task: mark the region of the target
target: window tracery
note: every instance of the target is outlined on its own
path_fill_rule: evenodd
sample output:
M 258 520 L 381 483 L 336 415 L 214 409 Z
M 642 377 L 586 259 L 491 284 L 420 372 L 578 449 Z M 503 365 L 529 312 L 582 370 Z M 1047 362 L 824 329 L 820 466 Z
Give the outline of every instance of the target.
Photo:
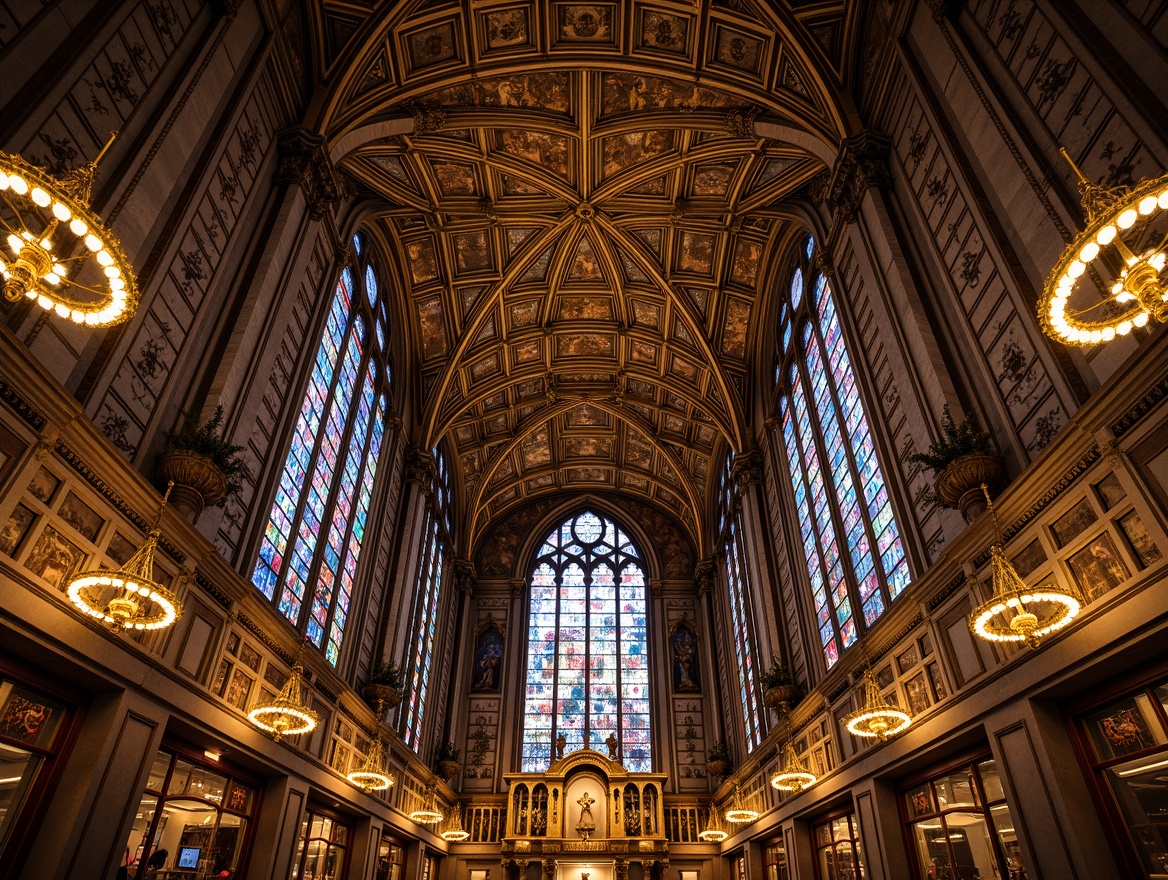
M 377 270 L 362 232 L 353 235 L 355 258 L 341 270 L 325 322 L 251 578 L 253 583 L 335 666 L 339 661 L 389 409 L 388 353 L 385 348 L 385 308 L 378 298 Z
M 553 755 L 553 744 L 562 738 L 565 752 L 588 748 L 602 751 L 610 737 L 617 737 L 625 768 L 633 772 L 651 771 L 651 756 L 645 578 L 639 553 L 627 533 L 609 519 L 587 512 L 568 518 L 546 537 L 536 556 L 531 577 L 528 651 L 522 747 L 522 771 L 531 772 L 546 769 Z
M 809 235 L 799 255 L 779 317 L 779 354 L 774 378 L 780 387 L 779 418 L 821 644 L 828 669 L 857 639 L 865 627 L 873 624 L 910 582 L 907 560 L 827 278 L 811 266 L 816 244 Z

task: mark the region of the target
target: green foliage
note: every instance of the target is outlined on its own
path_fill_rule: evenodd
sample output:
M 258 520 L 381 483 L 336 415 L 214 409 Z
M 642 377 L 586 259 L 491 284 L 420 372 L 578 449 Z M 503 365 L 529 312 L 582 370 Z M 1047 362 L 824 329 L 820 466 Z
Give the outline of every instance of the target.
M 773 660 L 769 669 L 760 673 L 759 677 L 760 683 L 764 691 L 776 687 L 794 685 L 794 680 L 787 666 L 777 655 Z
M 715 743 L 713 747 L 707 752 L 707 762 L 721 761 L 731 763 L 729 747 L 725 740 L 721 739 Z
M 460 750 L 454 747 L 453 743 L 447 739 L 439 748 L 434 759 L 434 763 L 438 764 L 445 761 L 458 762 L 460 755 Z
M 942 434 L 940 439 L 931 444 L 927 452 L 910 455 L 910 461 L 920 463 L 935 473 L 939 473 L 955 460 L 964 456 L 977 454 L 1001 456 L 990 432 L 981 430 L 976 414 L 972 412 L 960 424 L 956 424 L 947 403 L 943 409 Z
M 404 677 L 402 668 L 393 661 L 376 663 L 371 670 L 366 684 L 386 686 L 397 690 L 401 689 Z
M 251 477 L 250 469 L 240 455 L 245 447 L 228 443 L 222 434 L 223 406 L 219 404 L 210 419 L 203 423 L 196 412 L 183 412 L 183 423 L 178 429 L 164 432 L 166 452 L 179 450 L 193 452 L 208 458 L 224 476 L 226 483 L 226 496 L 218 503 L 221 507 L 230 499 L 239 495 L 245 481 Z

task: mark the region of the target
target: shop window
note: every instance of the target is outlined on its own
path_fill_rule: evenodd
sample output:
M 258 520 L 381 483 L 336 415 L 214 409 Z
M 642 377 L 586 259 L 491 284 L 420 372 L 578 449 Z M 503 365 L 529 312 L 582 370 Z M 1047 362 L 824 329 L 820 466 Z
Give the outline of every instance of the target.
M 849 812 L 831 817 L 814 824 L 812 838 L 815 852 L 816 880 L 863 880 L 866 876 L 863 861 L 858 824 L 854 813 Z
M 764 860 L 766 880 L 789 880 L 789 869 L 784 844 L 781 840 L 765 846 L 764 855 Z
M 344 880 L 347 873 L 348 848 L 352 832 L 351 827 L 333 816 L 310 809 L 306 812 L 302 822 L 296 857 L 289 880 Z
M 926 880 L 960 880 L 995 877 L 1027 880 L 1018 840 L 994 760 L 985 759 L 962 765 L 949 772 L 910 785 L 902 791 L 901 808 L 912 857 L 916 865 L 916 877 Z
M 24 854 L 16 852 L 26 841 L 24 831 L 37 827 L 42 809 L 54 783 L 59 761 L 69 736 L 68 711 L 64 705 L 14 681 L 0 677 L 0 866 L 13 864 Z
M 404 850 L 392 840 L 383 836 L 379 843 L 377 862 L 374 874 L 374 880 L 401 880 L 404 868 Z
M 1168 703 L 1168 681 L 1162 680 L 1119 699 L 1076 716 L 1077 750 L 1086 768 L 1114 850 L 1127 876 L 1143 878 L 1168 878 L 1168 718 L 1165 708 Z
M 126 871 L 117 876 L 141 880 L 145 878 L 180 877 L 195 880 L 223 876 L 242 876 L 253 830 L 251 820 L 256 810 L 257 794 L 254 784 L 237 779 L 226 767 L 202 763 L 169 748 L 162 748 L 156 755 L 120 862 Z

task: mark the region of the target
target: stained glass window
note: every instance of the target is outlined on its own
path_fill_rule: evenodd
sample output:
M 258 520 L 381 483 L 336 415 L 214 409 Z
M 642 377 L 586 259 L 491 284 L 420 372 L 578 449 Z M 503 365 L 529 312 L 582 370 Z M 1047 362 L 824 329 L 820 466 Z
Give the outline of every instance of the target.
M 874 623 L 910 582 L 907 560 L 827 278 L 811 269 L 814 240 L 809 238 L 792 274 L 787 303 L 797 332 L 793 334 L 785 323 L 780 329 L 778 381 L 785 380 L 779 405 L 783 445 L 789 471 L 820 641 L 828 668 L 858 639 L 864 628 Z
M 417 751 L 420 741 L 427 697 L 430 689 L 434 647 L 438 624 L 444 561 L 443 537 L 449 531 L 449 476 L 444 457 L 440 451 L 436 451 L 435 505 L 428 505 L 423 529 L 424 549 L 419 566 L 413 617 L 413 642 L 405 665 L 407 690 L 404 708 L 400 716 L 406 743 Z
M 626 531 L 610 519 L 587 511 L 566 520 L 547 536 L 534 561 L 529 597 L 528 650 L 522 748 L 522 771 L 544 771 L 550 762 L 556 740 L 563 735 L 566 753 L 589 747 L 605 753 L 610 737 L 616 737 L 626 770 L 645 773 L 652 770 L 645 581 L 639 553 Z
M 252 576 L 253 583 L 335 666 L 339 660 L 388 412 L 388 376 L 384 347 L 371 345 L 370 332 L 376 318 L 369 307 L 376 302 L 377 275 L 361 234 L 353 236 L 358 261 L 342 270 L 328 310 L 282 470 Z
M 760 744 L 763 736 L 759 695 L 758 671 L 754 663 L 755 656 L 753 630 L 748 593 L 749 580 L 741 537 L 741 514 L 735 508 L 733 494 L 732 461 L 728 454 L 721 476 L 719 495 L 722 533 L 725 543 L 725 558 L 731 629 L 734 655 L 732 662 L 742 708 L 746 746 L 749 752 Z

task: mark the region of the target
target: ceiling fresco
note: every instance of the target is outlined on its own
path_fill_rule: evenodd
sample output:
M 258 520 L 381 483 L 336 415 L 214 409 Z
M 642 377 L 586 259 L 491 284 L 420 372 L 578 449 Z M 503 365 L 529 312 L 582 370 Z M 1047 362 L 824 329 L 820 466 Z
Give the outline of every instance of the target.
M 774 271 L 772 254 L 791 228 L 778 203 L 824 171 L 824 161 L 790 142 L 759 137 L 750 121 L 763 114 L 833 143 L 840 139 L 831 97 L 851 20 L 830 4 L 815 4 L 820 40 L 797 15 L 741 2 L 584 3 L 547 1 L 395 4 L 371 16 L 359 2 L 317 7 L 318 62 L 337 72 L 326 126 L 335 140 L 381 118 L 414 116 L 411 134 L 366 139 L 339 159 L 339 167 L 383 204 L 375 213 L 402 267 L 421 421 L 419 445 L 445 444 L 456 463 L 466 509 L 462 525 L 469 547 L 511 511 L 539 497 L 575 491 L 633 496 L 676 519 L 697 548 L 708 544 L 711 478 L 724 451 L 749 447 L 751 357 Z M 346 46 L 323 47 L 341 13 L 350 20 Z

